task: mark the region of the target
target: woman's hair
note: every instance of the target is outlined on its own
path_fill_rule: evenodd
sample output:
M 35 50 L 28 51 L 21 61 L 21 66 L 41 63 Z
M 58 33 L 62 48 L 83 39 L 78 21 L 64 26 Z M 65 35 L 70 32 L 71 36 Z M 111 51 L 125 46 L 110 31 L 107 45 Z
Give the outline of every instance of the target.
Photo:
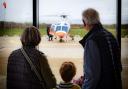
M 26 28 L 21 36 L 21 39 L 20 39 L 23 46 L 36 46 L 40 43 L 41 39 L 41 36 L 39 31 L 36 27 L 32 26 L 30 27 L 28 27 Z
M 88 8 L 88 9 L 83 11 L 82 15 L 84 23 L 85 25 L 85 23 L 91 25 L 100 23 L 99 13 L 94 9 L 90 8 Z
M 64 80 L 62 81 L 69 82 L 70 82 L 75 75 L 76 73 L 76 68 L 73 62 L 64 62 L 61 66 L 59 71 L 62 79 Z

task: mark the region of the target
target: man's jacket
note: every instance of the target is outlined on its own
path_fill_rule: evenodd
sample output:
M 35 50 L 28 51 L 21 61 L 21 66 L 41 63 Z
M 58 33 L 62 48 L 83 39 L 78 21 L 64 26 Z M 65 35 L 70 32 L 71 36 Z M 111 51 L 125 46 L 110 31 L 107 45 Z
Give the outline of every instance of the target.
M 94 28 L 90 30 L 86 36 L 80 41 L 81 45 L 84 47 L 84 74 L 85 78 L 83 86 L 83 89 L 122 89 L 121 80 L 121 72 L 122 68 L 120 58 L 120 51 L 119 46 L 116 40 L 112 34 L 106 30 L 101 26 L 95 26 Z

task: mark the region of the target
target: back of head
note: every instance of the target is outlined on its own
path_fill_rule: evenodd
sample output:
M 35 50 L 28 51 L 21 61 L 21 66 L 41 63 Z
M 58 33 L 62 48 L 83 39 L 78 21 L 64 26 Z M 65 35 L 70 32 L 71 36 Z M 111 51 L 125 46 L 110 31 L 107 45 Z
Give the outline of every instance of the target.
M 90 8 L 86 9 L 84 12 L 83 10 L 82 16 L 85 23 L 90 25 L 97 24 L 100 22 L 99 14 L 95 9 Z
M 21 36 L 21 39 L 20 39 L 22 43 L 23 46 L 37 46 L 40 42 L 41 40 L 41 36 L 39 31 L 36 27 L 32 26 L 30 27 L 28 27 L 26 28 Z
M 61 66 L 60 71 L 59 71 L 62 79 L 63 79 L 64 82 L 70 82 L 75 75 L 76 73 L 76 68 L 74 64 L 75 63 L 69 62 L 64 62 Z

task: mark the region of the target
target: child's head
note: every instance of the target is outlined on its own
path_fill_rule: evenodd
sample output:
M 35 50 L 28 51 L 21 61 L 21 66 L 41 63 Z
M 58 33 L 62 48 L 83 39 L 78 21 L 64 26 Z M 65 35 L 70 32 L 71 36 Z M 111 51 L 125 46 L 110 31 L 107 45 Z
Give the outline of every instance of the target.
M 75 63 L 69 62 L 64 62 L 61 66 L 59 71 L 62 79 L 63 79 L 64 82 L 70 82 L 72 80 L 76 73 L 76 68 L 74 64 Z

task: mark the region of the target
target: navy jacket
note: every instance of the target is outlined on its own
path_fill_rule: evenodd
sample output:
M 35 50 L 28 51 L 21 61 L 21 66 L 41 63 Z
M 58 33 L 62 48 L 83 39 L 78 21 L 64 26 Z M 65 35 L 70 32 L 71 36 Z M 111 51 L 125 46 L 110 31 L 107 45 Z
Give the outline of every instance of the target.
M 80 42 L 84 48 L 84 71 L 85 81 L 84 79 L 83 89 L 122 89 L 121 80 L 121 72 L 122 68 L 120 58 L 120 52 L 118 44 L 116 40 L 112 34 L 106 30 L 101 26 L 95 26 Z

